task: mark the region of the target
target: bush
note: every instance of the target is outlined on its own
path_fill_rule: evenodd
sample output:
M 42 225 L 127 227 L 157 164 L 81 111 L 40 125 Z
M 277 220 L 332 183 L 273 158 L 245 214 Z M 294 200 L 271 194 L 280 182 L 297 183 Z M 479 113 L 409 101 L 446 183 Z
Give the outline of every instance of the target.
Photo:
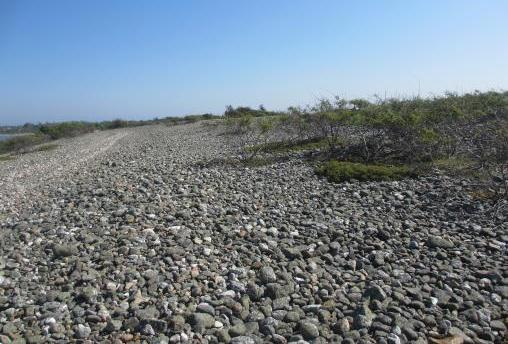
M 11 153 L 11 152 L 18 153 L 25 151 L 34 146 L 45 142 L 48 140 L 45 136 L 38 134 L 29 134 L 25 135 L 15 136 L 5 141 L 0 142 L 0 154 Z
M 411 171 L 408 167 L 404 166 L 376 165 L 371 165 L 359 163 L 335 161 L 337 160 L 331 160 L 319 167 L 316 172 L 320 175 L 327 177 L 329 181 L 336 182 L 340 182 L 349 181 L 353 179 L 361 181 L 370 181 L 393 180 L 412 175 Z
M 72 137 L 77 136 L 81 134 L 92 132 L 94 131 L 96 127 L 95 124 L 88 123 L 84 122 L 61 122 L 63 123 L 51 124 L 44 124 L 39 127 L 39 131 L 43 134 L 48 136 L 54 140 L 66 137 Z
M 112 129 L 116 129 L 118 128 L 127 127 L 128 126 L 128 122 L 124 120 L 120 119 L 116 119 L 112 121 L 110 127 L 108 128 Z
M 264 147 L 275 138 L 276 130 L 275 130 L 280 120 L 275 116 L 269 117 L 255 118 L 251 116 L 244 116 L 240 117 L 226 117 L 225 121 L 226 133 L 231 145 L 236 146 L 242 160 L 252 159 L 261 152 L 263 147 Z
M 209 113 L 204 113 L 206 114 L 201 115 L 202 119 L 205 120 L 213 119 L 214 117 L 214 115 Z
M 51 151 L 56 149 L 60 146 L 56 144 L 43 144 L 45 145 L 38 146 L 34 151 L 42 152 L 47 151 Z
M 244 106 L 240 106 L 235 108 L 228 104 L 224 113 L 224 117 L 229 118 L 236 118 L 248 116 L 255 117 L 271 116 L 280 114 L 281 113 L 266 110 L 262 105 L 257 109 L 253 109 L 249 107 Z

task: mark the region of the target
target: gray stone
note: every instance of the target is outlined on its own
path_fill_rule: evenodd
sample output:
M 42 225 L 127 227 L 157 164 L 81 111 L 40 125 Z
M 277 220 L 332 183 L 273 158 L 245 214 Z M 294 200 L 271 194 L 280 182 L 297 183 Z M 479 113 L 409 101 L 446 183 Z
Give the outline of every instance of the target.
M 246 328 L 244 324 L 243 323 L 239 323 L 230 328 L 229 331 L 230 336 L 233 337 L 243 336 L 246 332 Z
M 233 344 L 256 344 L 256 342 L 251 337 L 245 336 L 237 336 L 239 337 L 232 338 L 230 342 L 228 343 Z
M 387 294 L 386 293 L 380 286 L 376 285 L 373 285 L 367 289 L 365 293 L 366 296 L 372 298 L 370 299 L 378 300 L 382 302 L 383 301 L 387 298 Z
M 55 245 L 53 248 L 53 252 L 55 256 L 55 257 L 60 258 L 73 256 L 78 254 L 78 248 L 74 245 L 64 245 L 58 244 L 60 245 Z
M 202 313 L 207 313 L 213 316 L 215 313 L 214 307 L 207 303 L 201 303 L 197 306 L 196 311 Z
M 442 248 L 446 249 L 453 248 L 454 246 L 453 242 L 447 239 L 437 236 L 429 236 L 428 240 L 427 241 L 427 245 L 432 248 Z
M 82 324 L 78 324 L 75 328 L 75 337 L 79 339 L 84 339 L 89 337 L 91 333 L 91 328 Z
M 299 323 L 299 328 L 301 333 L 305 339 L 314 339 L 318 337 L 319 337 L 319 330 L 315 323 L 308 321 L 304 320 Z
M 192 324 L 195 329 L 199 329 L 201 330 L 211 328 L 214 326 L 215 322 L 215 318 L 209 314 L 205 313 L 193 313 L 190 319 L 191 324 Z
M 265 266 L 261 268 L 259 272 L 259 277 L 262 282 L 266 284 L 275 282 L 277 281 L 277 277 L 273 269 L 269 266 Z

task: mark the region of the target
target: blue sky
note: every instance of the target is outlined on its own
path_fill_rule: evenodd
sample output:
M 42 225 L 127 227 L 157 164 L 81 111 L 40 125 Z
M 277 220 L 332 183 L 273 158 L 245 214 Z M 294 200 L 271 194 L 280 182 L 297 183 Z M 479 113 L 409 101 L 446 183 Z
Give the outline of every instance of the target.
M 508 89 L 508 1 L 502 0 L 341 1 L 337 0 L 294 0 L 134 1 L 120 0 L 46 1 L 0 0 L 0 124 L 70 120 L 100 120 L 118 118 L 137 119 L 208 112 L 221 113 L 227 104 L 256 106 L 263 103 L 267 108 L 284 109 L 290 105 L 305 105 L 322 96 L 368 97 L 373 95 L 404 96 L 438 94 L 446 90 L 462 92 L 477 89 Z

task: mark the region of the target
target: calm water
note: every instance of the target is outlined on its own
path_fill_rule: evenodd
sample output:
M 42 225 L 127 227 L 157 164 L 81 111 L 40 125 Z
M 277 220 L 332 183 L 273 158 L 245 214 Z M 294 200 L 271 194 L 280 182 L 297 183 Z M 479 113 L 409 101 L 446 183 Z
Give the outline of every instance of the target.
M 9 134 L 0 134 L 0 141 L 3 141 L 8 139 L 13 136 Z

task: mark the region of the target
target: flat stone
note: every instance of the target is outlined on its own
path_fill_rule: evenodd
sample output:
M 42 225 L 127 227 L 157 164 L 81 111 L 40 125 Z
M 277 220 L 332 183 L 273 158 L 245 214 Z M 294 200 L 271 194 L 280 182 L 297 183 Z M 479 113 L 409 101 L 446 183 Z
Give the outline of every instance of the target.
M 53 247 L 53 252 L 55 256 L 55 257 L 59 258 L 68 257 L 75 255 L 77 255 L 78 251 L 78 250 L 77 246 L 73 245 L 64 245 L 58 244 Z
M 453 248 L 455 244 L 451 241 L 438 236 L 429 236 L 428 240 L 427 241 L 427 245 L 432 248 L 442 248 L 446 249 Z

